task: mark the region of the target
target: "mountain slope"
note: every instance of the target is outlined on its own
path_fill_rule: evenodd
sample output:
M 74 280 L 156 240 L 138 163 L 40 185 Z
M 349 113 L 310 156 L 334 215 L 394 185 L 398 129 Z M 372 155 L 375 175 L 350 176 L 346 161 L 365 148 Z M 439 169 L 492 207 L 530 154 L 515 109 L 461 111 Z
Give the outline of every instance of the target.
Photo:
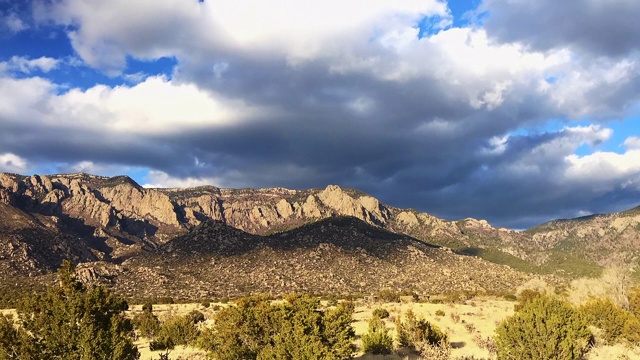
M 159 295 L 190 298 L 237 296 L 248 293 L 264 292 L 276 295 L 294 292 L 305 292 L 323 294 L 371 294 L 387 288 L 395 291 L 412 290 L 421 293 L 436 293 L 467 290 L 509 290 L 527 280 L 528 276 L 504 266 L 496 265 L 475 257 L 458 255 L 447 249 L 439 248 L 404 235 L 395 234 L 373 226 L 352 217 L 328 218 L 287 232 L 266 236 L 252 235 L 227 226 L 220 222 L 205 222 L 189 233 L 170 241 L 155 251 L 127 260 L 121 265 L 129 270 L 120 274 L 115 288 L 122 294 L 144 296 Z
M 556 268 L 575 275 L 588 274 L 598 270 L 597 264 L 604 265 L 617 261 L 636 262 L 640 228 L 637 217 L 639 210 L 575 220 L 550 222 L 523 232 L 494 228 L 484 220 L 468 219 L 448 221 L 410 209 L 401 209 L 381 203 L 375 198 L 358 191 L 330 185 L 323 189 L 293 190 L 281 188 L 251 189 L 223 189 L 209 186 L 181 189 L 145 189 L 126 176 L 107 177 L 79 174 L 22 176 L 14 174 L 0 174 L 0 203 L 34 220 L 32 229 L 45 228 L 53 234 L 83 240 L 94 255 L 101 259 L 118 263 L 166 244 L 176 237 L 187 234 L 199 225 L 213 220 L 253 235 L 267 235 L 281 233 L 334 216 L 349 216 L 390 232 L 407 235 L 419 240 L 439 246 L 445 246 L 462 253 L 476 255 L 497 263 L 507 264 L 525 271 L 553 272 Z M 10 227 L 24 220 L 8 216 L 0 218 L 0 227 Z M 571 271 L 576 266 L 587 271 Z
M 573 219 L 556 220 L 542 224 L 527 230 L 526 235 L 530 237 L 532 241 L 547 249 L 549 254 L 564 253 L 582 259 L 593 261 L 605 266 L 623 263 L 637 263 L 640 255 L 640 206 L 636 208 L 621 212 L 608 214 L 601 214 Z
M 376 199 L 360 192 L 331 185 L 324 189 L 292 190 L 280 188 L 258 189 L 221 189 L 210 186 L 185 189 L 144 189 L 126 176 L 110 178 L 79 173 L 81 174 L 23 176 L 12 174 L 0 174 L 0 201 L 30 214 L 37 215 L 54 223 L 59 231 L 85 239 L 106 258 L 125 258 L 145 249 L 154 248 L 208 220 L 216 220 L 249 233 L 263 235 L 288 230 L 332 216 L 351 216 L 393 232 L 406 234 L 435 244 L 458 248 L 482 245 L 475 236 L 465 234 L 478 225 L 489 228 L 500 237 L 508 240 L 517 233 L 509 230 L 492 228 L 485 222 L 469 219 L 463 222 L 450 222 L 413 210 L 398 209 L 381 203 Z M 518 252 L 516 244 L 504 241 L 499 245 L 513 248 L 505 251 Z

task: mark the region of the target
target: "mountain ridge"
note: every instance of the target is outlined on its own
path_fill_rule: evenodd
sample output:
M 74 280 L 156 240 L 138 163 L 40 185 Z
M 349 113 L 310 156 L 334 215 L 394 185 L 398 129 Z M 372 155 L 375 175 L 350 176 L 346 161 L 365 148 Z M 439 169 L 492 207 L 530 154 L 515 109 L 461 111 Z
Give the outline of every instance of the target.
M 447 221 L 417 210 L 396 208 L 356 189 L 344 189 L 334 185 L 316 189 L 296 190 L 282 188 L 242 189 L 226 189 L 208 185 L 191 188 L 144 188 L 127 176 L 106 177 L 82 173 L 26 176 L 0 173 L 0 208 L 13 216 L 0 216 L 0 262 L 24 272 L 41 273 L 55 269 L 64 253 L 77 262 L 101 261 L 107 264 L 124 264 L 130 259 L 164 249 L 165 245 L 180 237 L 192 238 L 202 224 L 213 221 L 253 236 L 262 236 L 258 242 L 269 243 L 263 237 L 276 236 L 325 219 L 340 217 L 352 217 L 366 224 L 397 235 L 409 237 L 439 247 L 450 248 L 461 254 L 476 255 L 493 262 L 529 272 L 557 272 L 561 274 L 577 275 L 597 272 L 600 267 L 616 262 L 637 264 L 640 246 L 640 207 L 619 213 L 596 215 L 578 220 L 554 220 L 523 231 L 495 228 L 486 221 L 469 218 L 453 221 Z M 50 262 L 46 257 L 47 252 L 34 249 L 34 245 L 68 250 L 73 253 L 51 252 Z M 27 250 L 24 256 L 11 256 L 7 249 L 18 244 Z M 29 236 L 10 230 L 16 226 L 31 229 Z M 47 242 L 45 238 L 57 238 L 61 240 Z M 305 238 L 296 239 L 301 245 Z

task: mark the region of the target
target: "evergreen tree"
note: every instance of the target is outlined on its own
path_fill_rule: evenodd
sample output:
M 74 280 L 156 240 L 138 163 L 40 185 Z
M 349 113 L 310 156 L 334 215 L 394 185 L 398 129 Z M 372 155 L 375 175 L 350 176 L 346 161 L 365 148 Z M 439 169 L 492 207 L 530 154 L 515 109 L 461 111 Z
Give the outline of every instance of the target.
M 352 340 L 355 334 L 351 326 L 353 310 L 353 304 L 341 304 L 335 309 L 324 312 L 319 310 L 319 299 L 306 295 L 293 295 L 286 298 L 286 302 L 273 305 L 267 296 L 256 296 L 240 299 L 236 305 L 219 311 L 214 318 L 215 324 L 212 328 L 204 330 L 199 340 L 199 346 L 209 351 L 213 358 L 222 359 L 351 359 L 353 354 Z
M 66 260 L 58 272 L 60 281 L 58 286 L 49 287 L 46 292 L 24 299 L 19 305 L 17 310 L 24 330 L 30 335 L 25 346 L 37 354 L 36 358 L 59 359 L 138 359 L 139 353 L 132 341 L 132 325 L 123 315 L 128 306 L 126 302 L 102 287 L 85 288 L 75 277 L 75 267 Z
M 498 359 L 529 360 L 549 359 L 562 360 L 580 359 L 587 350 L 592 338 L 585 320 L 568 302 L 559 299 L 546 296 L 538 296 L 523 304 L 521 309 L 501 323 L 496 330 L 497 335 Z
M 373 316 L 369 322 L 368 327 L 368 332 L 362 336 L 363 350 L 365 353 L 378 354 L 390 354 L 393 348 L 393 340 L 389 333 L 389 332 L 381 318 L 377 316 Z

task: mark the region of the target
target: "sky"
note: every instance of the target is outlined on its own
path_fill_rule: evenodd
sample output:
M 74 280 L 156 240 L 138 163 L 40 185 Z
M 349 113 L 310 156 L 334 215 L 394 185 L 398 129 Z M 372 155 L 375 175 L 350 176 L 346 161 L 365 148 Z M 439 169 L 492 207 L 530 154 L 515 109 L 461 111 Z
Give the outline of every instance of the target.
M 148 187 L 181 187 L 185 186 L 323 188 L 329 184 L 359 189 L 393 206 L 420 210 L 450 220 L 470 217 L 487 220 L 495 226 L 522 229 L 553 219 L 625 210 L 640 205 L 640 24 L 639 0 L 330 0 L 318 1 L 296 0 L 0 0 L 0 171 L 29 174 L 85 172 L 108 176 L 125 174 Z

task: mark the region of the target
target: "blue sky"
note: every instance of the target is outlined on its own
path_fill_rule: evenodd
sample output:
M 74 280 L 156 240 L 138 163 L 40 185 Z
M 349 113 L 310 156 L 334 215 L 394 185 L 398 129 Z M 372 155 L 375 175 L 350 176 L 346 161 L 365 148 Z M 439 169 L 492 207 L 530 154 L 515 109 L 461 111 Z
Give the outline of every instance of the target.
M 106 175 L 127 174 L 143 185 L 165 187 L 209 184 L 222 187 L 324 187 L 329 184 L 358 188 L 394 206 L 415 208 L 447 219 L 482 218 L 497 226 L 524 228 L 552 219 L 623 210 L 640 204 L 640 7 L 640 2 L 626 0 L 514 1 L 367 0 L 311 2 L 296 0 L 260 1 L 134 0 L 50 0 L 20 1 L 0 0 L 0 171 L 26 174 L 84 172 Z

